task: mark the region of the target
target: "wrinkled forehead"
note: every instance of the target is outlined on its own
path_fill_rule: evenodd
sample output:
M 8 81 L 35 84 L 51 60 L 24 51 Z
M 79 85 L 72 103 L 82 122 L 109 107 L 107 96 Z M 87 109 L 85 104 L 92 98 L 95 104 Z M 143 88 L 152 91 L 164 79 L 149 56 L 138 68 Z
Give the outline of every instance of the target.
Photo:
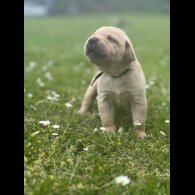
M 93 35 L 95 36 L 96 35 L 104 35 L 102 36 L 114 35 L 119 37 L 123 37 L 128 39 L 128 37 L 126 33 L 120 29 L 115 27 L 103 27 L 99 28 L 99 29 L 95 31 Z

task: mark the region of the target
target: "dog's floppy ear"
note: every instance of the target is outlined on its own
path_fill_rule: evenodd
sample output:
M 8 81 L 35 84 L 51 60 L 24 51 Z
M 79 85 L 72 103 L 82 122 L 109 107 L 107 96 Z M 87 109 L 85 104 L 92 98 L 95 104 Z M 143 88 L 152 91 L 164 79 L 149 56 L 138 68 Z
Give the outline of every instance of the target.
M 125 44 L 125 61 L 126 63 L 130 63 L 136 60 L 133 49 L 128 41 L 126 41 Z

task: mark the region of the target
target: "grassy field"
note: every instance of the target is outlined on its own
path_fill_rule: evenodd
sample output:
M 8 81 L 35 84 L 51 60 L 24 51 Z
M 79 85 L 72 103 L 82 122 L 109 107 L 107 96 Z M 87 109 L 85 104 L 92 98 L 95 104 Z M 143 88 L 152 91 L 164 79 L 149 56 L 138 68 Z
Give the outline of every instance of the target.
M 27 18 L 24 22 L 25 45 L 24 62 L 25 67 L 24 102 L 24 175 L 24 191 L 26 195 L 59 195 L 64 194 L 105 195 L 169 195 L 169 180 L 170 176 L 169 167 L 170 163 L 169 146 L 169 103 L 170 98 L 169 87 L 169 16 L 163 15 L 129 15 L 125 14 L 120 17 L 125 18 L 127 24 L 123 28 L 131 38 L 137 56 L 143 68 L 147 83 L 148 114 L 146 128 L 148 139 L 144 141 L 135 139 L 127 118 L 123 117 L 117 121 L 117 126 L 121 131 L 114 136 L 104 135 L 100 129 L 101 123 L 98 113 L 96 104 L 93 104 L 92 115 L 87 117 L 81 116 L 77 114 L 85 91 L 93 76 L 95 68 L 85 58 L 83 52 L 83 46 L 86 39 L 99 27 L 105 25 L 117 25 L 114 20 L 115 15 L 97 15 L 66 17 L 38 18 Z M 115 178 L 121 175 L 129 176 L 131 182 L 125 186 L 121 186 L 115 183 Z M 51 125 L 45 126 L 38 123 L 43 120 L 49 120 Z M 53 125 L 59 125 L 59 128 L 54 128 Z M 69 103 L 73 107 L 68 107 Z

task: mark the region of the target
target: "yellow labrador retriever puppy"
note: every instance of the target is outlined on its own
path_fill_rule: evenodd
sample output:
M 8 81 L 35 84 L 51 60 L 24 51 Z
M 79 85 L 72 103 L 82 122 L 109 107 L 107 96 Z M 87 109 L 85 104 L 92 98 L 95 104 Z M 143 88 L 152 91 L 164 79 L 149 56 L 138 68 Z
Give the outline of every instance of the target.
M 79 111 L 82 114 L 88 113 L 91 105 L 97 95 L 98 104 L 98 108 L 103 127 L 104 127 L 106 132 L 115 132 L 116 128 L 114 120 L 114 115 L 115 107 L 119 106 L 128 108 L 131 113 L 133 121 L 133 125 L 136 133 L 139 138 L 146 138 L 145 128 L 145 124 L 147 112 L 147 105 L 145 85 L 145 78 L 140 64 L 137 59 L 131 42 L 126 33 L 120 29 L 115 27 L 101 27 L 87 40 L 84 47 L 84 51 L 87 58 L 91 62 L 96 66 L 99 71 L 93 79 L 85 94 L 85 96 Z

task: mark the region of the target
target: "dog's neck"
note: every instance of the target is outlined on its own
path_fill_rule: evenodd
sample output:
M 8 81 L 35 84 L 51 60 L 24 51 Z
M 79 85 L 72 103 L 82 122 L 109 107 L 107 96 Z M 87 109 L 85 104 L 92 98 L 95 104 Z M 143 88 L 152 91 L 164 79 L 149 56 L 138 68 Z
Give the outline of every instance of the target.
M 106 73 L 104 74 L 106 74 L 113 78 L 118 78 L 122 76 L 128 72 L 129 70 L 129 68 L 126 69 L 119 74 L 117 75 L 110 75 Z M 91 83 L 91 87 L 95 81 L 103 74 L 105 73 L 101 71 L 101 72 L 98 73 L 94 78 Z
M 120 73 L 116 75 L 112 75 L 108 73 L 105 73 L 108 75 L 113 78 L 118 78 L 122 76 L 128 72 L 129 70 L 129 68 L 128 68 L 124 70 Z

